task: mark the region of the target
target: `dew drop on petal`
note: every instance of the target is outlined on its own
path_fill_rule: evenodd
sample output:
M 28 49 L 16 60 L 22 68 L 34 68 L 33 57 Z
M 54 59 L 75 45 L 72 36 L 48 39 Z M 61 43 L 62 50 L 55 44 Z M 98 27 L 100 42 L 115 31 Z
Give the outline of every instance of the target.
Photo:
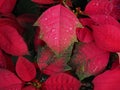
M 58 37 L 53 38 L 56 40 L 57 38 Z
M 108 16 L 105 16 L 105 18 L 108 18 Z
M 48 18 L 45 18 L 45 20 L 48 20 Z
M 72 30 L 72 27 L 68 28 L 71 30 Z
M 97 6 L 100 4 L 98 3 L 94 4 Z
M 65 38 L 64 40 L 66 41 L 68 39 Z
M 53 27 L 52 32 L 55 32 L 55 28 L 54 29 Z

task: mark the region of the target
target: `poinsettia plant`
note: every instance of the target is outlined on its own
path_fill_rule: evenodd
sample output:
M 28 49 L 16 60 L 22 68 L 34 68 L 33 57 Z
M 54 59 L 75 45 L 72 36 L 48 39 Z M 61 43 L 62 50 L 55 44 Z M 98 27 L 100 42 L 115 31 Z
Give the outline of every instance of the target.
M 120 90 L 120 76 L 119 78 L 120 70 L 119 66 L 120 48 L 120 22 L 119 24 L 120 16 L 119 17 L 120 11 L 119 7 L 120 5 L 120 0 L 77 0 L 1 0 L 0 3 L 0 90 Z

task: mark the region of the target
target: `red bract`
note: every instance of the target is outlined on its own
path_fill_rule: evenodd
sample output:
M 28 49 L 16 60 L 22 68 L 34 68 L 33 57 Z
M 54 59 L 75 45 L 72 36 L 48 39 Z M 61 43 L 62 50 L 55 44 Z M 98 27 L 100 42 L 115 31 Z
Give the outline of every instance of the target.
M 14 18 L 12 17 L 13 18 L 9 17 L 5 17 L 7 18 L 0 18 L 0 26 L 7 25 L 14 27 L 22 36 L 24 30 L 23 29 L 16 20 L 15 16 Z
M 10 54 L 13 55 L 17 56 L 22 55 L 28 54 L 28 49 L 26 44 L 23 39 L 16 30 L 15 28 L 7 25 L 4 25 L 0 27 L 0 39 L 1 37 L 0 44 L 0 48 L 4 50 L 5 52 Z
M 45 42 L 44 41 L 40 39 L 39 34 L 40 34 L 40 30 L 41 29 L 37 28 L 35 33 L 34 40 L 34 46 L 36 51 L 37 51 L 39 46 L 40 46 L 40 47 L 45 45 Z
M 92 34 L 92 33 L 88 28 L 84 27 L 85 28 L 77 28 L 76 32 L 77 34 L 78 40 L 82 42 L 87 43 L 92 42 L 94 40 Z
M 38 4 L 51 4 L 55 2 L 54 0 L 31 0 L 34 2 Z
M 118 27 L 120 27 L 120 24 L 116 19 L 109 15 L 94 15 L 90 16 L 93 21 L 98 25 L 103 25 L 107 24 L 114 25 Z M 95 24 L 91 24 L 91 26 L 93 25 Z
M 58 55 L 59 55 L 65 51 L 71 44 L 77 41 L 76 36 L 76 27 L 80 27 L 82 25 L 79 22 L 79 21 L 74 14 L 75 13 L 73 13 L 69 10 L 63 6 L 59 4 L 59 5 L 54 6 L 50 8 L 42 14 L 38 20 L 37 21 L 37 22 L 40 27 L 40 35 L 41 39 L 43 39 L 52 50 Z
M 91 0 L 87 5 L 85 9 L 85 13 L 89 15 L 94 15 L 99 14 L 97 15 L 104 14 L 109 15 L 111 12 L 113 8 L 113 6 L 111 0 Z
M 118 68 L 114 68 L 116 69 L 106 71 L 102 74 L 98 75 L 93 81 L 94 86 L 94 90 L 120 90 L 120 83 L 119 85 L 120 81 L 120 69 Z
M 87 26 L 88 27 L 95 24 L 95 22 L 90 18 L 79 18 L 79 20 L 85 28 Z
M 90 18 L 80 18 L 79 20 L 82 24 L 84 27 L 82 28 L 77 28 L 76 32 L 78 40 L 81 42 L 88 43 L 93 41 L 94 39 L 92 34 L 92 30 L 89 29 L 91 29 L 91 25 L 94 25 L 96 23 Z
M 17 0 L 0 0 L 0 13 L 9 13 L 13 11 L 15 5 Z
M 110 15 L 117 19 L 118 20 L 120 20 L 120 16 L 119 18 L 120 12 L 120 0 L 111 0 L 113 5 L 113 9 Z
M 0 69 L 0 90 L 17 90 L 15 89 L 20 90 L 21 90 L 22 84 L 22 82 L 17 78 L 15 74 L 5 69 Z
M 95 26 L 91 27 L 93 28 L 93 34 L 96 44 L 101 48 L 108 51 L 115 52 L 119 52 L 120 50 L 120 28 L 114 25 L 106 24 L 104 25 Z
M 80 81 L 68 74 L 62 73 L 54 75 L 50 76 L 45 82 L 44 85 L 43 90 L 79 90 L 81 83 L 80 85 Z
M 80 79 L 84 79 L 84 78 L 89 76 L 91 75 L 95 75 L 99 73 L 103 70 L 104 70 L 108 63 L 109 57 L 109 53 L 105 51 L 98 48 L 95 44 L 96 43 L 91 42 L 93 43 L 84 44 L 80 44 L 76 45 L 76 47 L 71 60 L 72 60 L 71 63 L 74 69 L 75 67 L 76 69 L 76 73 L 79 77 Z
M 17 62 L 16 65 L 16 71 L 19 77 L 24 81 L 30 81 L 35 78 L 36 74 L 36 70 L 33 64 L 25 58 L 23 57 L 19 57 Z

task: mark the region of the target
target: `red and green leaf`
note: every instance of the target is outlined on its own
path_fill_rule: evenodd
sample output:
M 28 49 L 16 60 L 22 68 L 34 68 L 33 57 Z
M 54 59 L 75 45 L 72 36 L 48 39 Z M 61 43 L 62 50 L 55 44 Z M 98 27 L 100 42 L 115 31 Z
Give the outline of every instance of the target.
M 73 55 L 71 59 L 71 64 L 73 67 L 73 69 L 76 69 L 76 73 L 81 80 L 91 75 L 95 75 L 99 73 L 103 70 L 104 70 L 108 63 L 109 57 L 109 52 L 107 52 L 98 48 L 93 41 L 92 43 L 82 44 L 76 44 L 76 45 Z
M 70 68 L 67 64 L 68 60 L 69 61 L 71 53 L 69 52 L 71 49 L 70 47 L 68 52 L 64 53 L 64 56 L 58 57 L 56 57 L 52 51 L 51 52 L 50 48 L 46 47 L 42 49 L 40 55 L 39 59 L 38 60 L 38 65 L 41 71 L 46 74 L 48 75 L 52 75 L 58 73 L 64 72 L 70 69 Z
M 56 55 L 60 55 L 62 53 L 67 49 L 68 49 L 69 46 L 75 42 L 77 42 L 76 33 L 76 28 L 78 27 L 82 27 L 75 15 L 67 8 L 66 8 L 63 6 L 59 4 L 59 5 L 54 6 L 50 8 L 42 14 L 38 20 L 37 21 L 37 22 L 39 26 L 41 31 L 40 30 L 40 35 L 41 39 L 43 39 L 50 48 L 54 51 Z

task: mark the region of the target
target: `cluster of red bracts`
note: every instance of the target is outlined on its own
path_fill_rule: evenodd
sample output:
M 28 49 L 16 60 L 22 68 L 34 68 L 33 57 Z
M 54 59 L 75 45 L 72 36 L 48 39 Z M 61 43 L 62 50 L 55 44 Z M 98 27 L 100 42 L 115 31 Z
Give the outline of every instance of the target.
M 110 53 L 113 52 L 120 52 L 120 23 L 118 22 L 120 19 L 120 8 L 119 10 L 120 0 L 91 0 L 87 5 L 83 13 L 89 17 L 85 18 L 79 18 L 79 22 L 76 18 L 72 12 L 66 8 L 61 5 L 57 5 L 53 7 L 47 11 L 37 20 L 39 27 L 37 27 L 34 39 L 34 44 L 36 53 L 40 47 L 45 46 L 42 49 L 38 58 L 38 65 L 37 67 L 28 59 L 23 56 L 26 55 L 30 55 L 28 48 L 28 44 L 24 41 L 23 35 L 27 28 L 26 24 L 30 22 L 32 26 L 38 17 L 32 14 L 26 14 L 15 17 L 12 13 L 13 8 L 14 9 L 16 2 L 16 0 L 1 0 L 0 3 L 0 61 L 0 90 L 79 90 L 80 86 L 82 85 L 81 80 L 92 75 L 96 75 L 92 82 L 94 85 L 94 90 L 120 90 L 120 78 L 119 76 L 120 72 L 119 63 L 119 59 L 115 60 L 110 70 L 104 70 L 109 61 Z M 49 11 L 54 14 L 53 11 L 57 11 L 55 12 L 56 14 L 60 8 L 61 10 L 61 16 L 54 15 L 64 20 L 65 26 L 61 23 L 63 26 L 62 28 L 69 28 L 70 30 L 69 32 L 67 32 L 68 37 L 67 38 L 64 29 L 60 35 L 58 47 L 55 47 L 52 38 L 57 39 L 53 36 L 57 33 L 41 31 L 48 28 L 43 24 L 45 23 L 46 25 L 50 23 L 47 20 L 50 15 L 48 16 Z M 62 52 L 76 41 L 76 37 L 79 43 L 76 44 L 71 57 L 70 62 L 67 61 L 67 56 L 65 52 L 64 57 L 56 57 L 56 52 L 58 56 L 58 54 Z M 48 75 L 50 76 L 46 81 L 42 83 L 36 79 L 37 70 L 35 69 L 39 68 L 41 73 Z M 61 0 L 31 0 L 34 2 L 40 4 L 50 4 L 57 3 L 61 2 Z M 74 70 L 76 74 L 80 80 L 79 80 L 73 76 L 70 72 L 66 72 L 69 67 L 67 67 L 68 62 Z M 65 16 L 64 13 L 69 15 L 68 18 L 72 17 L 71 21 L 68 25 L 67 19 L 62 16 Z M 12 59 L 13 55 L 18 57 L 16 64 L 14 66 Z M 82 27 L 69 27 L 69 25 L 79 24 L 77 23 L 80 22 Z M 70 32 L 71 28 L 73 28 L 76 30 L 74 32 Z M 53 35 L 51 37 L 47 38 L 49 35 Z M 69 42 L 68 43 L 65 39 L 66 37 Z M 67 0 L 69 4 L 70 1 L 71 0 Z M 49 20 L 52 21 L 53 18 Z M 61 49 L 59 46 L 60 43 Z M 29 29 L 27 32 L 29 33 Z
M 65 88 L 70 88 L 75 90 L 79 88 L 78 87 L 80 87 L 80 82 L 76 79 L 70 75 L 65 73 L 61 73 L 57 75 L 52 76 L 42 85 L 39 80 L 35 80 L 36 76 L 36 66 L 26 58 L 22 56 L 25 55 L 29 55 L 28 47 L 24 39 L 23 40 L 23 35 L 25 31 L 27 26 L 26 25 L 27 23 L 31 23 L 32 26 L 36 19 L 35 15 L 27 14 L 21 15 L 17 17 L 15 17 L 12 13 L 12 11 L 15 5 L 16 1 L 17 0 L 10 0 L 12 1 L 6 0 L 1 0 L 0 3 L 0 10 L 1 14 L 0 21 L 0 39 L 1 37 L 0 44 L 0 90 L 46 90 L 51 89 L 56 90 L 59 85 L 64 86 L 65 84 Z M 44 43 L 43 41 L 39 39 L 39 27 L 36 31 L 34 43 L 35 43 L 35 49 L 37 50 L 38 45 L 44 45 Z M 14 65 L 12 60 L 12 56 L 17 56 L 18 58 L 16 64 Z M 58 84 L 59 83 L 55 80 L 59 78 L 60 78 L 60 83 Z M 76 86 L 78 86 L 77 87 L 73 87 Z M 7 5 L 8 7 L 5 6 Z

